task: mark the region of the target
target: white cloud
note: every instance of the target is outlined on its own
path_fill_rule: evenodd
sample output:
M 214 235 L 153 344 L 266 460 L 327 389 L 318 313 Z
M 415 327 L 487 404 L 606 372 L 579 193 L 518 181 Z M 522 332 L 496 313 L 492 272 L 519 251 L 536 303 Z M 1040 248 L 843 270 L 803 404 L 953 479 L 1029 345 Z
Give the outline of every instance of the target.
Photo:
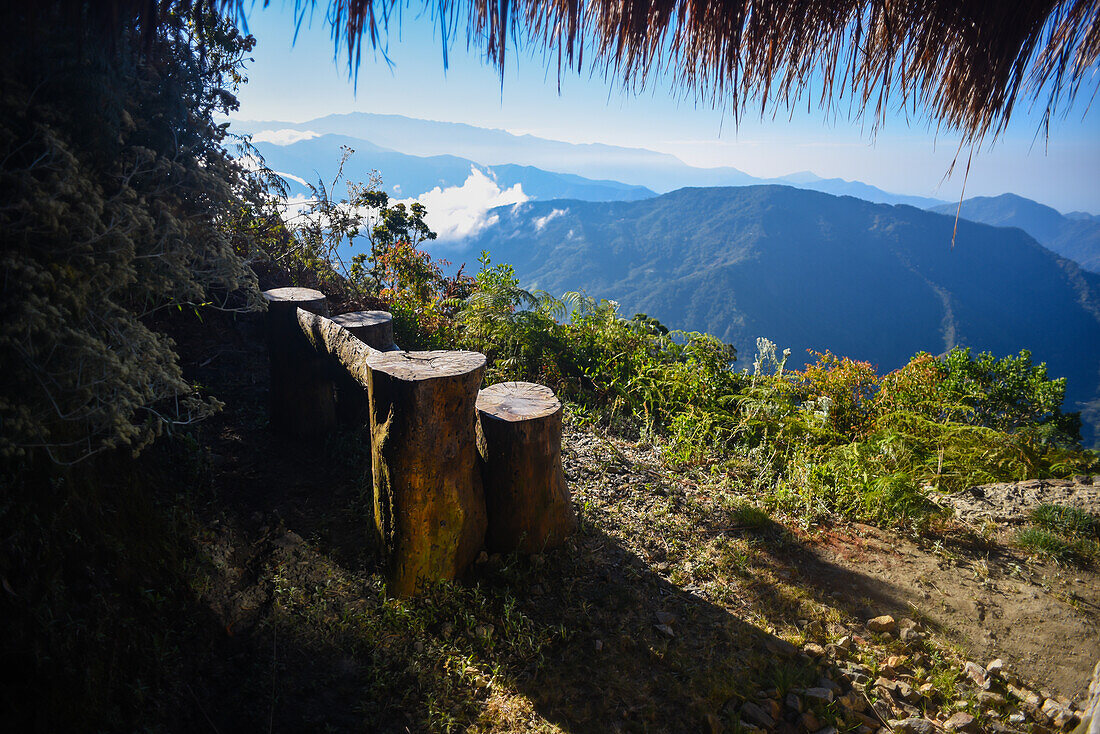
M 476 167 L 471 165 L 470 175 L 462 185 L 445 188 L 437 187 L 415 198 L 427 209 L 427 223 L 433 231 L 437 232 L 439 240 L 453 242 L 475 235 L 498 221 L 498 215 L 489 215 L 489 210 L 495 207 L 520 204 L 529 200 L 518 183 L 507 189 L 501 189 L 497 182 Z M 404 203 L 410 204 L 415 199 L 407 199 Z
M 285 179 L 296 182 L 304 186 L 309 186 L 308 182 L 304 179 L 295 175 L 284 172 L 278 171 L 274 171 L 277 175 Z
M 302 141 L 320 137 L 320 134 L 313 131 L 304 131 L 289 129 L 282 129 L 278 130 L 264 130 L 252 135 L 252 143 L 270 143 L 275 145 L 284 146 Z
M 536 218 L 533 223 L 536 231 L 541 231 L 546 225 L 550 221 L 555 218 L 563 215 L 567 213 L 567 210 L 563 209 L 553 209 L 550 213 L 542 217 Z
M 256 171 L 260 169 L 261 163 L 257 157 L 252 155 L 245 155 L 237 160 L 245 170 L 252 171 Z M 302 178 L 289 173 L 278 171 L 272 171 L 277 175 L 287 180 L 296 182 L 304 186 L 309 186 L 306 180 Z

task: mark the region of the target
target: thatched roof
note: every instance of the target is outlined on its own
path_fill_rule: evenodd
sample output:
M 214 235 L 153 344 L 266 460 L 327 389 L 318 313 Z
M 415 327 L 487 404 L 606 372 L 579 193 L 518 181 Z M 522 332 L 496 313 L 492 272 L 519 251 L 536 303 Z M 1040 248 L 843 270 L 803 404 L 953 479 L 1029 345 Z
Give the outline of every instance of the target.
M 905 109 L 965 135 L 972 143 L 1001 130 L 1018 102 L 1037 102 L 1050 115 L 1066 110 L 1083 85 L 1089 102 L 1095 93 L 1100 45 L 1100 1 L 1091 0 L 422 0 L 422 7 L 451 34 L 464 27 L 472 44 L 486 50 L 489 60 L 501 67 L 511 43 L 533 44 L 549 52 L 560 70 L 592 68 L 635 89 L 653 82 L 660 73 L 669 72 L 677 88 L 740 114 L 758 108 L 765 111 L 807 102 L 868 116 L 876 126 L 890 109 Z M 325 9 L 335 42 L 346 45 L 354 69 L 364 43 L 377 47 L 390 20 L 405 3 L 398 0 L 294 0 L 298 14 Z M 197 0 L 116 0 L 101 4 L 142 14 Z M 213 0 L 213 4 L 242 15 L 254 4 L 249 0 Z

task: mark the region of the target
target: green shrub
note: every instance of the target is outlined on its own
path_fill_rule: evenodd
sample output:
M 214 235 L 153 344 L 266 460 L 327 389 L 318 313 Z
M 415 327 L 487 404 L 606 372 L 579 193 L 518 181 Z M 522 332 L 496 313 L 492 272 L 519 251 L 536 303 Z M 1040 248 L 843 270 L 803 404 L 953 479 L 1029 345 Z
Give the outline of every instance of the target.
M 1078 555 L 1072 543 L 1055 533 L 1043 528 L 1031 527 L 1019 532 L 1016 538 L 1016 543 L 1018 547 L 1027 552 L 1043 556 L 1061 563 L 1071 562 L 1077 559 Z
M 1078 508 L 1051 504 L 1042 504 L 1032 510 L 1029 517 L 1033 524 L 1047 530 L 1061 534 L 1070 538 L 1081 539 L 1096 538 L 1100 533 L 1100 518 Z

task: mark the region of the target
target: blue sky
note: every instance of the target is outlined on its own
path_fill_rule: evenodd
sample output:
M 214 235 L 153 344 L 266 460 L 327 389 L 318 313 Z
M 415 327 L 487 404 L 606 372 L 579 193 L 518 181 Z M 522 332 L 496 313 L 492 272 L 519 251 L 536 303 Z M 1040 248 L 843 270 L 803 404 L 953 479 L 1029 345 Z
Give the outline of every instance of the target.
M 503 81 L 496 69 L 485 64 L 481 50 L 467 49 L 464 34 L 450 46 L 448 69 L 444 69 L 439 31 L 430 17 L 406 9 L 391 24 L 386 55 L 366 48 L 358 72 L 358 90 L 349 79 L 345 54 L 336 55 L 322 10 L 304 24 L 295 43 L 292 6 L 275 1 L 267 10 L 257 3 L 249 16 L 249 29 L 259 40 L 246 74 L 250 81 L 241 91 L 238 119 L 304 121 L 332 113 L 365 111 L 466 123 L 572 142 L 600 142 L 669 152 L 696 166 L 731 165 L 756 176 L 772 177 L 808 169 L 822 176 L 860 180 L 894 192 L 957 200 L 962 186 L 966 155 L 953 176 L 943 179 L 958 147 L 958 135 L 939 134 L 925 122 L 893 114 L 874 137 L 867 124 L 802 106 L 793 116 L 785 109 L 775 117 L 750 116 L 736 125 L 729 114 L 677 92 L 668 80 L 658 80 L 640 94 L 622 91 L 616 83 L 586 73 L 565 72 L 559 89 L 556 66 L 539 55 L 512 51 Z M 1078 209 L 1100 214 L 1100 108 L 1085 110 L 1096 81 L 1067 116 L 1053 122 L 1048 141 L 1036 135 L 1040 116 L 1022 105 L 1004 135 L 974 157 L 965 191 L 966 197 L 1014 192 L 1066 211 Z

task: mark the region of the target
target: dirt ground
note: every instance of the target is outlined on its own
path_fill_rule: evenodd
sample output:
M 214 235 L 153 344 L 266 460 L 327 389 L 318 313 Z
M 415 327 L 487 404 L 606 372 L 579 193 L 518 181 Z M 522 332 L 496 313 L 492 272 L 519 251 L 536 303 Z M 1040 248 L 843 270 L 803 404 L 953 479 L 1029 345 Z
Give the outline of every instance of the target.
M 987 548 L 947 549 L 929 544 L 918 545 L 908 539 L 865 525 L 832 532 L 807 548 L 807 553 L 795 563 L 805 582 L 851 597 L 869 600 L 863 611 L 869 616 L 885 613 L 921 618 L 958 644 L 965 657 L 984 663 L 1001 657 L 1034 684 L 1071 698 L 1084 695 L 1094 666 L 1100 658 L 1100 578 L 1094 569 L 1066 567 L 1030 560 L 1010 549 L 1011 529 L 1001 529 Z

